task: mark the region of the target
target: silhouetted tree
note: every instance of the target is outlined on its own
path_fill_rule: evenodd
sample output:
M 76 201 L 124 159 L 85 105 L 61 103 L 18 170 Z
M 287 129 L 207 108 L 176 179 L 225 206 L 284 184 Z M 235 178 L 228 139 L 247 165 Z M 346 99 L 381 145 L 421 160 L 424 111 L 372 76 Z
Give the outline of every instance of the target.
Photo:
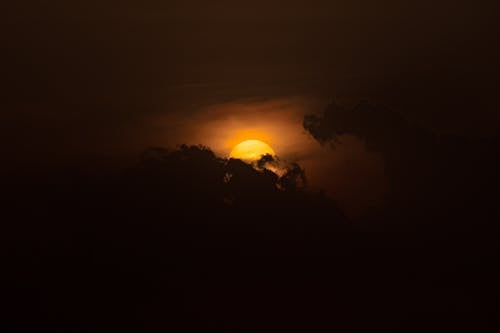
M 390 191 L 388 198 L 388 205 L 383 213 L 383 220 L 390 220 L 400 225 L 410 221 L 419 225 L 428 224 L 433 225 L 446 224 L 446 228 L 470 228 L 470 220 L 479 218 L 483 225 L 492 223 L 497 211 L 491 204 L 490 198 L 496 190 L 494 184 L 498 184 L 498 174 L 495 170 L 499 165 L 497 150 L 494 146 L 495 139 L 474 139 L 445 135 L 438 135 L 425 128 L 407 120 L 398 113 L 363 101 L 350 111 L 334 103 L 326 107 L 322 115 L 312 114 L 304 116 L 303 126 L 320 144 L 330 144 L 332 148 L 341 143 L 341 135 L 354 135 L 364 141 L 368 149 L 381 153 L 385 161 L 385 172 L 389 181 Z M 490 213 L 484 215 L 485 210 Z

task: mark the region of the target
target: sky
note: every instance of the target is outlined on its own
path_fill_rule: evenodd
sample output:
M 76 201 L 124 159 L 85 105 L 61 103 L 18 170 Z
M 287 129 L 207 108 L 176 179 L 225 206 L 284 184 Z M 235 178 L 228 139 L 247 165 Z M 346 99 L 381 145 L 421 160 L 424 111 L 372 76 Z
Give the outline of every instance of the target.
M 51 2 L 17 1 L 2 5 L 2 55 L 3 73 L 1 130 L 4 138 L 0 146 L 13 164 L 46 164 L 130 158 L 149 146 L 171 147 L 184 142 L 205 144 L 224 157 L 242 130 L 258 130 L 281 156 L 304 164 L 313 185 L 337 192 L 355 179 L 382 179 L 383 161 L 373 152 L 367 152 L 359 138 L 351 137 L 333 152 L 319 145 L 300 127 L 303 114 L 320 112 L 333 100 L 350 107 L 365 99 L 400 112 L 408 119 L 438 132 L 474 136 L 488 136 L 496 131 L 500 122 L 496 94 L 500 56 L 496 41 L 498 24 L 496 1 L 378 1 L 290 1 L 285 5 L 280 1 L 191 1 L 102 2 L 98 1 Z M 342 190 L 341 198 L 373 192 L 368 198 L 382 197 L 384 185 L 352 186 L 350 190 Z

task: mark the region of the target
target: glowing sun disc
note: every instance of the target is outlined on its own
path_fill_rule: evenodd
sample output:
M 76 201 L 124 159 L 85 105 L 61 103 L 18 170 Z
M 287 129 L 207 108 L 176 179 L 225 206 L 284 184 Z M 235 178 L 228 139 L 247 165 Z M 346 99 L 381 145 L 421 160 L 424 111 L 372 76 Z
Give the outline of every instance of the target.
M 274 150 L 270 146 L 264 142 L 259 140 L 247 140 L 240 143 L 234 147 L 230 153 L 231 158 L 239 159 L 247 161 L 254 161 L 260 159 L 264 155 L 269 154 L 274 156 L 275 154 Z

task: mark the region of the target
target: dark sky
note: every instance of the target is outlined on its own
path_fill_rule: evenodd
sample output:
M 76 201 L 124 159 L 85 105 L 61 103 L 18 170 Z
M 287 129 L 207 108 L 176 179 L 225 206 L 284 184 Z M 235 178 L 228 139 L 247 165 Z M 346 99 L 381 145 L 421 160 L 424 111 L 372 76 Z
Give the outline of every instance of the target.
M 498 28 L 496 1 L 383 1 L 375 2 L 347 1 L 219 1 L 72 1 L 17 1 L 1 5 L 2 85 L 2 149 L 11 156 L 40 159 L 103 152 L 110 154 L 126 152 L 131 141 L 140 142 L 145 130 L 142 123 L 152 114 L 182 112 L 188 116 L 201 106 L 244 98 L 266 98 L 305 95 L 327 100 L 335 98 L 347 104 L 365 99 L 384 104 L 431 128 L 469 134 L 487 134 L 499 127 L 497 92 L 500 54 L 496 41 Z

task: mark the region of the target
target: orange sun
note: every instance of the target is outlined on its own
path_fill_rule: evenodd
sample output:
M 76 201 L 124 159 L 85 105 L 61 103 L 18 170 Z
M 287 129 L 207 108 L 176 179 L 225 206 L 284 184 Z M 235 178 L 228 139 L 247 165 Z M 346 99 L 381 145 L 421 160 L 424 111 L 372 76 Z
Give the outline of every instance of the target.
M 269 154 L 273 156 L 275 155 L 274 150 L 266 143 L 262 141 L 258 140 L 248 140 L 241 142 L 234 147 L 230 153 L 231 158 L 239 159 L 250 162 L 258 160 L 264 155 Z

